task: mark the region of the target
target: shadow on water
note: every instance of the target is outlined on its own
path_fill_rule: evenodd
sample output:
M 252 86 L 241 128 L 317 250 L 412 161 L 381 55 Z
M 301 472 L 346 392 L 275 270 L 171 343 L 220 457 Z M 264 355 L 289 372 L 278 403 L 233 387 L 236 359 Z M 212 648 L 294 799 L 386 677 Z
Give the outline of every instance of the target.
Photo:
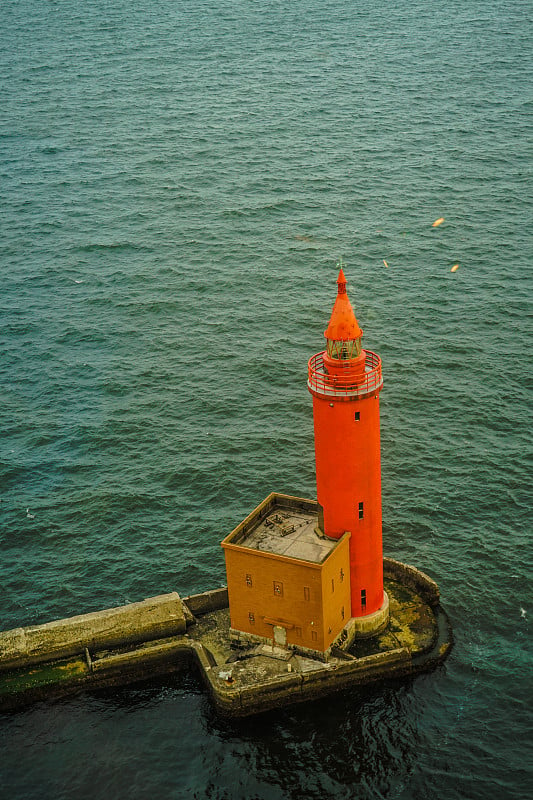
M 418 715 L 410 681 L 390 681 L 380 687 L 346 691 L 328 698 L 239 719 L 220 716 L 205 693 L 199 674 L 192 669 L 171 677 L 149 680 L 119 689 L 98 690 L 77 699 L 50 704 L 48 712 L 59 717 L 79 716 L 85 725 L 101 727 L 127 717 L 130 728 L 127 739 L 134 737 L 133 753 L 146 754 L 138 769 L 147 781 L 160 760 L 165 758 L 163 750 L 172 751 L 176 766 L 176 779 L 171 797 L 210 798 L 214 800 L 305 798 L 399 797 L 416 763 L 418 738 L 417 727 Z M 85 736 L 86 746 L 92 737 Z
M 404 776 L 410 773 L 416 759 L 417 715 L 410 698 L 409 684 L 392 682 L 379 688 L 362 690 L 350 690 L 328 698 L 240 720 L 221 719 L 211 707 L 206 712 L 207 732 L 232 745 L 233 752 L 245 770 L 254 769 L 258 778 L 271 786 L 274 797 L 380 797 L 401 784 Z

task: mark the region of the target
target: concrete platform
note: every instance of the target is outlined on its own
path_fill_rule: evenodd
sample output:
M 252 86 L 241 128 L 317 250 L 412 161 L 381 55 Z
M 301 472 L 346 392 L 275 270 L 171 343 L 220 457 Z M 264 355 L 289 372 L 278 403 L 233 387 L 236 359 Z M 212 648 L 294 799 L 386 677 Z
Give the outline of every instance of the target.
M 308 701 L 355 685 L 360 686 L 396 677 L 408 676 L 432 669 L 446 658 L 452 646 L 452 632 L 447 616 L 440 605 L 438 588 L 432 580 L 414 568 L 391 559 L 384 559 L 385 585 L 390 604 L 390 619 L 386 629 L 372 638 L 358 639 L 349 646 L 341 641 L 326 661 L 292 649 L 262 644 L 238 651 L 230 645 L 229 633 L 230 625 L 227 591 L 222 589 L 181 599 L 178 607 L 176 593 L 129 606 L 25 629 L 0 633 L 0 710 L 14 709 L 37 700 L 62 696 L 99 687 L 117 686 L 193 668 L 198 669 L 217 709 L 232 716 L 244 716 L 293 703 Z M 58 655 L 58 641 L 50 653 L 40 643 L 50 643 L 51 629 L 68 632 L 68 655 Z M 128 620 L 128 640 L 117 645 L 116 621 Z M 137 613 L 144 619 L 142 634 L 131 635 Z M 146 622 L 146 608 L 155 609 L 156 619 L 153 629 Z M 75 620 L 83 620 L 81 636 L 74 636 Z M 20 644 L 28 640 L 31 629 L 33 646 L 30 652 Z M 89 635 L 93 627 L 98 631 L 103 643 Z M 102 615 L 112 622 L 113 632 L 102 621 Z

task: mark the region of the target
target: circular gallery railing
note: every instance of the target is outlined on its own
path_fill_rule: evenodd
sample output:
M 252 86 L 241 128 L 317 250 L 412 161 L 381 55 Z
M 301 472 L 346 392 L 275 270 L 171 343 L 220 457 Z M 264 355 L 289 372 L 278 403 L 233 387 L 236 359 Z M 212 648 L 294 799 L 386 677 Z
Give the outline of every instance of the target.
M 308 387 L 312 393 L 329 396 L 342 397 L 364 396 L 377 390 L 383 385 L 381 358 L 376 354 L 367 350 L 363 350 L 365 357 L 365 371 L 362 377 L 358 371 L 356 375 L 351 371 L 349 361 L 345 362 L 345 374 L 329 374 L 323 360 L 324 352 L 318 353 L 311 357 L 308 363 Z

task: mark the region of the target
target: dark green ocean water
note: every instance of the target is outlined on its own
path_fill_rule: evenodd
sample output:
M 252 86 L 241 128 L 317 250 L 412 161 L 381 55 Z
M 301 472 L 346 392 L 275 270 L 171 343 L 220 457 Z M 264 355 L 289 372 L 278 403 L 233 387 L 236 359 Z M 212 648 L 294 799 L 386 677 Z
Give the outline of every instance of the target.
M 320 348 L 336 290 L 336 259 L 344 256 L 350 297 L 365 334 L 364 344 L 383 358 L 382 435 L 384 545 L 386 554 L 417 565 L 437 580 L 455 629 L 456 648 L 442 669 L 414 680 L 232 723 L 216 718 L 195 676 L 36 706 L 0 719 L 0 796 L 9 800 L 184 798 L 284 800 L 288 798 L 514 799 L 531 797 L 531 485 L 531 167 L 532 5 L 522 0 L 322 0 L 266 0 L 113 0 L 2 0 L 0 34 L 0 489 L 0 628 L 32 624 L 176 590 L 184 595 L 220 586 L 226 581 L 220 541 L 270 490 L 315 496 L 312 406 L 306 387 L 306 359 Z

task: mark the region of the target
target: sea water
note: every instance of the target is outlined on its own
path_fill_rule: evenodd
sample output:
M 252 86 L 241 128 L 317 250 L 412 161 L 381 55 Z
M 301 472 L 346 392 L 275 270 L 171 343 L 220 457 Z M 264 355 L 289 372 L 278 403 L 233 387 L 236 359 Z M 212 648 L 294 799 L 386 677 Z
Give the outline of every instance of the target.
M 1 718 L 0 795 L 10 800 L 74 798 L 268 799 L 305 798 L 525 798 L 533 792 L 529 746 L 531 689 L 530 402 L 531 130 L 531 5 L 520 0 L 322 0 L 266 0 L 91 0 L 2 0 L 0 34 L 0 266 L 0 489 L 0 627 L 6 629 L 121 604 L 177 589 L 183 596 L 225 584 L 221 539 L 272 490 L 315 497 L 312 404 L 306 388 L 306 359 L 320 349 L 336 291 L 336 260 L 343 256 L 350 298 L 364 332 L 364 346 L 382 355 L 384 378 L 381 400 L 384 553 L 422 568 L 437 581 L 455 632 L 456 646 L 444 666 L 424 676 L 233 722 L 216 717 L 196 675 L 36 705 Z

